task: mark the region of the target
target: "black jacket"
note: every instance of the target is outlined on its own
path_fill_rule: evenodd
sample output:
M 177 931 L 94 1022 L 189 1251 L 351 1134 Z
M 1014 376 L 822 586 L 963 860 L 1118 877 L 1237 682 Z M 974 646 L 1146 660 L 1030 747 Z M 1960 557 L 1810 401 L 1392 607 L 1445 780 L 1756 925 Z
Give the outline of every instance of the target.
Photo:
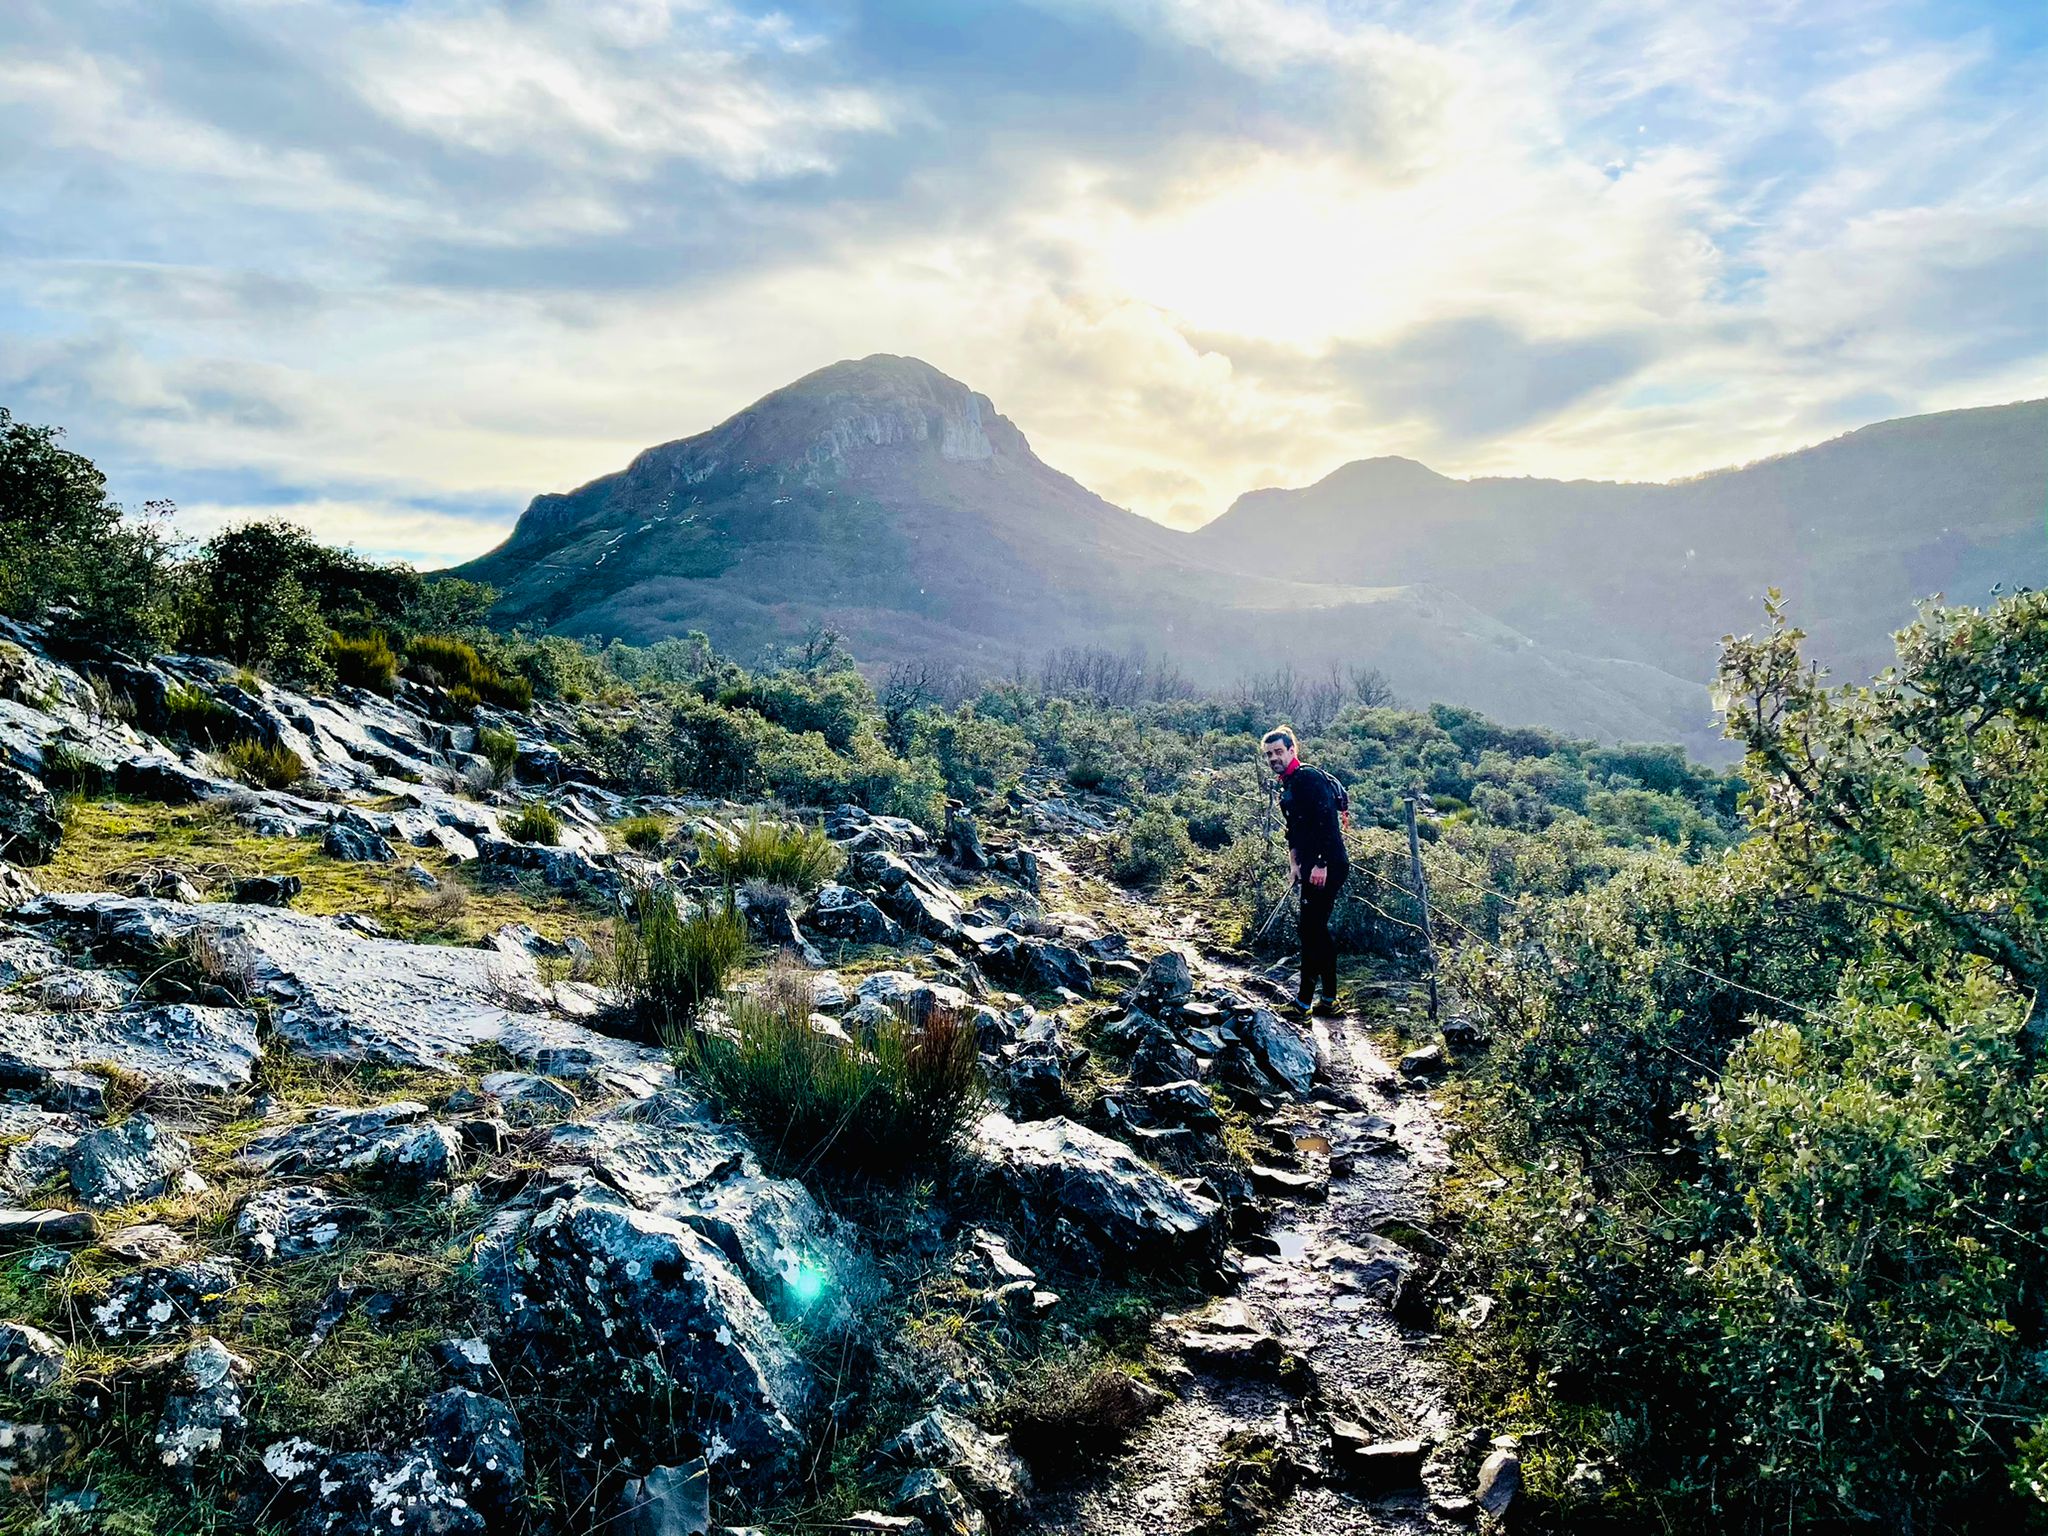
M 1303 764 L 1281 781 L 1280 804 L 1285 819 L 1287 843 L 1305 872 L 1320 863 L 1334 870 L 1349 867 L 1339 812 L 1341 790 L 1332 775 Z

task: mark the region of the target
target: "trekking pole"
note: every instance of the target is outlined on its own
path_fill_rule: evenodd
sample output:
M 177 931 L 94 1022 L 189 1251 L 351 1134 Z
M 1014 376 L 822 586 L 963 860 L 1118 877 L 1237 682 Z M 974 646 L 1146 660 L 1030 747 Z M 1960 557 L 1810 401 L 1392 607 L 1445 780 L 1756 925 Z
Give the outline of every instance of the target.
M 1288 909 L 1290 899 L 1294 893 L 1291 886 L 1288 895 L 1274 906 L 1265 923 L 1255 935 L 1250 946 L 1254 951 L 1270 930 L 1281 914 Z

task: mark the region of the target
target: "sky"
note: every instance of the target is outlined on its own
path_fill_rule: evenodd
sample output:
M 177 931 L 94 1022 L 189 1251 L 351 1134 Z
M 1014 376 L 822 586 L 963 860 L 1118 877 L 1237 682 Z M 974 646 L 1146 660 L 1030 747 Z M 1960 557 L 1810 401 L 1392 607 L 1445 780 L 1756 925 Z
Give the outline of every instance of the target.
M 366 553 L 441 566 L 496 544 L 531 497 L 620 469 L 639 449 L 707 429 L 767 392 L 837 358 L 915 354 L 990 396 L 1044 458 L 1118 504 L 1179 527 L 1201 524 L 1254 486 L 1307 484 L 1353 458 L 1400 453 L 1447 473 L 1665 479 L 1792 449 L 1886 417 L 2048 395 L 2048 5 L 1827 0 L 1341 3 L 1337 0 L 497 0 L 9 0 L 0 46 L 0 406 L 65 429 L 128 503 L 168 496 L 193 537 L 253 515 L 289 515 Z

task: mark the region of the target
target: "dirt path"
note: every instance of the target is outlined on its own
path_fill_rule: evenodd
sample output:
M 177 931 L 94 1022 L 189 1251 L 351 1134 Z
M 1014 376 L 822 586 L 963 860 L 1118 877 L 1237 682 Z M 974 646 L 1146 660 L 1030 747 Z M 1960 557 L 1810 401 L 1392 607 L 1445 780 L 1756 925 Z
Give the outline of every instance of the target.
M 1063 1536 L 1172 1536 L 1197 1529 L 1215 1508 L 1214 1470 L 1227 1437 L 1238 1431 L 1269 1434 L 1305 1472 L 1298 1484 L 1271 1513 L 1237 1527 L 1298 1536 L 1439 1532 L 1470 1529 L 1431 1512 L 1415 1484 L 1377 1496 L 1331 1439 L 1331 1420 L 1352 1419 L 1374 1440 L 1442 1439 L 1451 1431 L 1431 1334 L 1403 1327 L 1361 1276 L 1360 1257 L 1388 1252 L 1375 1232 L 1427 1221 L 1432 1181 L 1447 1164 L 1439 1122 L 1427 1096 L 1405 1089 L 1359 1022 L 1344 1017 L 1315 1023 L 1323 1079 L 1307 1103 L 1290 1107 L 1265 1129 L 1293 1135 L 1303 1168 L 1330 1170 L 1327 1200 L 1281 1202 L 1265 1239 L 1246 1243 L 1271 1253 L 1239 1252 L 1244 1275 L 1236 1297 L 1252 1323 L 1311 1364 L 1318 1390 L 1310 1403 L 1269 1380 L 1189 1359 L 1194 1373 L 1177 1402 L 1151 1421 L 1132 1446 L 1090 1479 L 1044 1497 L 1033 1529 Z M 1189 918 L 1129 901 L 1127 933 L 1186 943 L 1196 938 Z M 1268 984 L 1240 968 L 1202 960 L 1198 978 L 1256 996 Z

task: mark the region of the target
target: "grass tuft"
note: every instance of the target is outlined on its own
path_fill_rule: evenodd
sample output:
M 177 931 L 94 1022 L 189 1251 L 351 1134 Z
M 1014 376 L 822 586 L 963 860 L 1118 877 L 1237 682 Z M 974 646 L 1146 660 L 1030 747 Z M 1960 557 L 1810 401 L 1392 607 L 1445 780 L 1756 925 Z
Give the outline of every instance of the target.
M 660 849 L 666 841 L 670 830 L 668 822 L 659 816 L 642 815 L 623 819 L 614 825 L 613 830 L 624 846 L 636 851 L 650 853 Z
M 527 802 L 517 813 L 504 820 L 503 827 L 507 836 L 524 843 L 558 846 L 562 842 L 563 825 L 560 817 L 551 806 L 540 800 Z
M 813 891 L 837 874 L 844 856 L 821 830 L 750 817 L 730 838 L 705 832 L 699 836 L 700 861 L 706 874 L 734 886 L 756 879 L 802 892 Z
M 392 694 L 399 670 L 399 657 L 381 632 L 358 638 L 346 637 L 338 633 L 332 635 L 329 644 L 329 658 L 339 682 L 385 695 Z
M 709 910 L 685 913 L 668 890 L 639 887 L 628 898 L 626 913 L 613 922 L 613 981 L 649 1037 L 675 1046 L 686 1039 L 705 1002 L 718 995 L 748 953 L 746 923 L 730 900 Z
M 219 753 L 219 760 L 229 775 L 246 784 L 263 789 L 282 790 L 300 782 L 306 775 L 306 766 L 295 752 L 284 746 L 267 744 L 252 738 L 244 737 L 228 743 Z

